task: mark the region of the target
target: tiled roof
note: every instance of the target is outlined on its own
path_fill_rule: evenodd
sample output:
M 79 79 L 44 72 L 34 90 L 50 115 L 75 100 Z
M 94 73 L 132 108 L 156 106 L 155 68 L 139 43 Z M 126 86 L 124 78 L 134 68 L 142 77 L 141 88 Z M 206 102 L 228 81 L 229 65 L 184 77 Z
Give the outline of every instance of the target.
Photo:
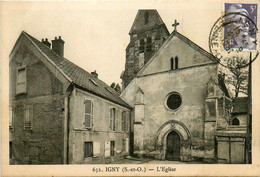
M 248 97 L 236 97 L 238 98 L 234 98 L 232 102 L 233 109 L 232 113 L 247 113 Z
M 165 25 L 163 21 L 157 11 L 157 10 L 146 10 L 140 9 L 142 10 L 139 10 L 136 16 L 133 24 L 130 30 L 129 34 L 134 33 L 136 33 L 145 30 L 151 29 L 157 26 L 164 25 Z M 149 19 L 147 23 L 145 23 L 145 14 L 148 13 L 149 15 Z
M 41 42 L 36 39 L 25 32 L 23 32 L 24 35 L 37 46 L 40 51 L 41 52 L 47 56 L 56 66 L 59 71 L 63 72 L 65 76 L 70 82 L 75 84 L 76 86 L 77 87 L 83 89 L 103 98 L 128 108 L 132 108 L 120 98 L 118 93 L 104 82 L 96 78 L 91 74 L 86 71 L 80 67 L 73 63 L 67 59 L 59 56 L 55 53 L 49 48 Z

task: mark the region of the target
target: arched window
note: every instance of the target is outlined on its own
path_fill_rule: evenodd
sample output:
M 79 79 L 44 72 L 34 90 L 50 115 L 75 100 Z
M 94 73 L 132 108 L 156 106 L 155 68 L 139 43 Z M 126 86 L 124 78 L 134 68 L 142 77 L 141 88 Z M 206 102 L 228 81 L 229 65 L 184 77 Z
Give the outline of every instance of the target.
M 170 60 L 171 66 L 171 70 L 175 69 L 174 68 L 174 61 L 172 57 Z
M 144 16 L 145 20 L 145 23 L 148 23 L 149 19 L 148 21 L 149 17 L 149 13 L 147 11 Z
M 232 125 L 239 125 L 240 124 L 239 119 L 235 118 L 233 118 L 232 121 Z
M 175 57 L 175 69 L 178 69 L 178 57 Z

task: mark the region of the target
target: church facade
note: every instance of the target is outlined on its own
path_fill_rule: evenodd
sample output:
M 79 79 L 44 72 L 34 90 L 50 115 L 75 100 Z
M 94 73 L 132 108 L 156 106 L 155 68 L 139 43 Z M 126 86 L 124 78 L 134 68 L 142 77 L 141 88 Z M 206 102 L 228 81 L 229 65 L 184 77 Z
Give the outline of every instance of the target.
M 132 112 L 132 119 L 134 139 L 134 154 L 140 157 L 145 157 L 147 156 L 162 160 L 191 161 L 202 161 L 210 163 L 231 163 L 229 157 L 227 148 L 228 142 L 223 147 L 222 138 L 233 139 L 240 138 L 239 143 L 233 143 L 233 150 L 236 150 L 232 158 L 234 163 L 245 163 L 244 152 L 240 147 L 245 147 L 245 144 L 240 143 L 245 140 L 245 136 L 231 130 L 232 124 L 230 121 L 230 113 L 232 109 L 232 100 L 225 85 L 225 75 L 219 72 L 220 66 L 213 55 L 212 55 L 178 32 L 176 28 L 163 43 L 155 53 L 140 69 L 133 79 L 122 92 L 121 98 L 134 108 Z M 145 16 L 138 15 L 150 13 L 150 11 L 140 9 L 132 26 L 145 26 Z M 126 71 L 129 70 L 127 63 L 130 58 L 126 57 Z M 129 55 L 126 49 L 127 56 L 135 55 L 134 51 Z M 138 17 L 143 19 L 143 23 L 135 23 L 141 21 Z M 153 40 L 152 45 L 157 44 Z M 245 130 L 239 133 L 245 133 Z

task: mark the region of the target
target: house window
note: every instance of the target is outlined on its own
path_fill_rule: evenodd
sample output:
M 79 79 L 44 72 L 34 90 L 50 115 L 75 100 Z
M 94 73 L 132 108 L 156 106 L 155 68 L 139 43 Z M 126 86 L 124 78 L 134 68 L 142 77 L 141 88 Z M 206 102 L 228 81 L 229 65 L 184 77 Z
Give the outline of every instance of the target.
M 145 24 L 149 22 L 149 13 L 147 11 L 144 15 L 145 20 Z
M 26 110 L 25 108 L 25 111 L 24 115 L 25 113 L 24 118 L 24 129 L 27 130 L 31 130 L 32 128 L 32 116 L 31 111 L 28 107 Z
M 146 48 L 146 52 L 151 51 L 152 47 L 151 43 L 152 43 L 151 37 L 148 37 L 147 40 Z
M 110 156 L 114 156 L 115 155 L 114 151 L 115 153 L 114 148 L 115 150 L 115 142 L 114 141 L 110 141 Z
M 125 132 L 128 132 L 129 130 L 129 117 L 126 113 L 125 115 Z
M 9 128 L 13 128 L 13 111 L 11 106 L 9 109 Z
M 237 119 L 236 117 L 232 119 L 232 125 L 240 125 L 239 119 Z
M 144 39 L 140 39 L 139 52 L 139 53 L 143 53 L 144 51 L 144 43 L 145 45 Z
M 171 93 L 167 98 L 167 99 L 166 103 L 168 108 L 172 110 L 174 110 L 180 107 L 180 106 L 182 102 L 181 96 L 177 93 Z
M 90 100 L 85 100 L 84 104 L 85 108 L 85 114 L 84 112 L 85 116 L 85 128 L 92 128 L 93 114 L 93 102 Z
M 93 157 L 93 142 L 85 142 L 84 149 L 84 158 Z
M 116 116 L 116 112 L 115 108 L 110 108 L 110 125 L 109 123 L 110 127 L 110 130 L 115 131 L 115 126 L 116 128 L 115 124 Z
M 174 61 L 172 57 L 170 60 L 171 68 L 172 71 L 174 68 Z
M 13 153 L 13 145 L 11 141 L 9 143 L 9 158 L 12 159 Z
M 175 57 L 175 69 L 178 69 L 178 57 Z
M 23 69 L 18 69 L 17 78 L 16 90 L 16 94 L 25 93 L 26 93 L 26 72 L 25 68 L 21 68 Z

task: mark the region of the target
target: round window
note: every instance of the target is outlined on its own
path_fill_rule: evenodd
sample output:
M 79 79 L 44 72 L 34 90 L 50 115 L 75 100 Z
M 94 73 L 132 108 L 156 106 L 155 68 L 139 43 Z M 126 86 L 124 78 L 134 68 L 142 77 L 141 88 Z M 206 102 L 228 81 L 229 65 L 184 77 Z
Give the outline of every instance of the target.
M 181 96 L 180 95 L 176 93 L 173 93 L 169 95 L 167 99 L 167 107 L 172 110 L 174 110 L 180 107 L 180 106 L 182 102 Z

